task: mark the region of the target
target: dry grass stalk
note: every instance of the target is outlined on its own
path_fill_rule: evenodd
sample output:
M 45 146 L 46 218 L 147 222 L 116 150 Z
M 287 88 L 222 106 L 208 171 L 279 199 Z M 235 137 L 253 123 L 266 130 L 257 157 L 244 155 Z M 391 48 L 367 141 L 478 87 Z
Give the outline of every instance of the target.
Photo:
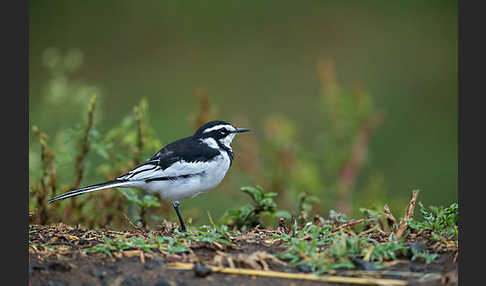
M 397 286 L 408 285 L 408 282 L 403 280 L 390 279 L 372 278 L 369 277 L 365 278 L 352 277 L 332 276 L 320 276 L 312 274 L 292 273 L 249 269 L 220 267 L 212 266 L 205 266 L 208 267 L 214 272 L 229 274 L 249 275 L 253 276 L 268 277 L 284 279 L 306 280 L 333 283 L 342 283 L 362 285 L 382 285 Z M 191 263 L 172 263 L 169 267 L 170 269 L 181 270 L 192 270 L 195 265 Z
M 419 192 L 419 190 L 413 190 L 411 199 L 406 209 L 405 214 L 403 220 L 401 220 L 397 230 L 396 235 L 397 239 L 401 238 L 408 227 L 408 220 L 414 217 L 414 209 Z
M 73 185 L 68 189 L 66 191 L 70 189 L 77 189 L 79 186 L 84 175 L 84 163 L 86 156 L 89 151 L 89 147 L 88 140 L 90 131 L 93 125 L 94 119 L 94 112 L 96 104 L 96 95 L 92 97 L 89 107 L 88 114 L 88 120 L 81 139 L 80 144 L 80 148 L 79 152 L 75 158 L 75 177 Z M 68 220 L 71 216 L 72 211 L 78 208 L 75 196 L 71 200 L 71 204 L 68 205 L 64 213 L 64 219 Z
M 252 269 L 267 270 L 269 269 L 267 261 L 283 266 L 287 265 L 272 255 L 264 251 L 256 251 L 252 253 L 248 254 L 241 253 L 239 254 L 231 254 L 218 251 L 213 260 L 213 263 L 217 264 L 218 266 L 222 267 L 224 260 L 229 264 L 230 268 L 235 268 L 235 262 L 241 265 L 246 265 L 252 268 Z
M 361 219 L 360 219 L 346 223 L 337 227 L 332 230 L 332 232 L 335 232 L 346 227 L 352 226 L 362 222 L 366 220 L 363 218 Z
M 142 123 L 142 115 L 140 110 L 136 107 L 134 111 L 135 115 L 137 132 L 137 137 L 136 148 L 134 148 L 134 159 L 135 165 L 141 164 L 140 163 L 141 159 L 140 159 L 143 148 L 144 143 Z
M 40 180 L 40 188 L 36 187 L 39 185 L 33 185 L 33 187 L 37 192 L 37 206 L 39 209 L 37 212 L 37 217 L 36 219 L 38 223 L 43 224 L 47 223 L 48 219 L 48 215 L 47 208 L 46 199 L 49 193 L 49 187 L 51 190 L 51 195 L 55 195 L 57 187 L 56 176 L 56 170 L 54 160 L 54 155 L 49 149 L 47 143 L 47 135 L 41 132 L 37 126 L 33 126 L 32 130 L 35 134 L 37 139 L 41 146 L 41 151 L 42 173 Z
M 94 112 L 96 104 L 96 96 L 93 96 L 89 106 L 88 115 L 88 120 L 84 131 L 82 137 L 80 146 L 80 150 L 75 159 L 75 179 L 73 184 L 71 188 L 74 189 L 78 188 L 83 177 L 84 173 L 84 162 L 87 154 L 89 150 L 89 146 L 88 141 L 90 131 L 93 126 L 94 118 Z
M 384 113 L 378 112 L 371 116 L 359 129 L 355 140 L 353 143 L 349 160 L 345 163 L 338 176 L 339 185 L 338 194 L 338 200 L 337 204 L 340 211 L 344 213 L 350 213 L 352 206 L 351 207 L 350 191 L 352 187 L 363 167 L 367 155 L 369 142 L 373 133 L 384 120 Z

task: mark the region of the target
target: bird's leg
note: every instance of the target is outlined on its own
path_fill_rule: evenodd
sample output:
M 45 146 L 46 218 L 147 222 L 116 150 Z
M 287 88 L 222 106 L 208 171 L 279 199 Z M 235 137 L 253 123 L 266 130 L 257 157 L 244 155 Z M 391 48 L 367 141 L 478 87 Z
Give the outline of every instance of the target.
M 177 200 L 173 201 L 173 206 L 177 214 L 181 227 L 182 232 L 186 232 L 187 230 L 179 210 L 180 204 L 181 203 Z

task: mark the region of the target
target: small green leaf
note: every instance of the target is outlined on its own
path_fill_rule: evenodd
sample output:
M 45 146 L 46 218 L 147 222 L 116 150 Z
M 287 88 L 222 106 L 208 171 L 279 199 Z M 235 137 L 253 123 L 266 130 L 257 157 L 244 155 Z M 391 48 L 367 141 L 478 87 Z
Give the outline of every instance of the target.
M 133 202 L 137 204 L 137 205 L 141 205 L 142 203 L 142 202 L 138 197 L 136 192 L 130 189 L 120 189 L 120 191 L 128 200 Z
M 160 203 L 156 197 L 152 195 L 145 195 L 143 198 L 143 205 L 146 207 L 160 207 Z
M 283 210 L 278 210 L 280 211 L 275 212 L 275 217 L 280 218 L 290 219 L 291 218 L 291 214 L 287 211 Z

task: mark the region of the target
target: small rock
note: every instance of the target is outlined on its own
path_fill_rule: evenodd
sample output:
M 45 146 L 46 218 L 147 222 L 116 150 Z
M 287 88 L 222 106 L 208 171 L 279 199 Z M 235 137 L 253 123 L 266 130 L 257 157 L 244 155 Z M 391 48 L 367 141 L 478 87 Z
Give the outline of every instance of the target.
M 299 272 L 308 273 L 312 272 L 312 268 L 306 263 L 301 263 L 297 265 L 297 268 Z
M 423 266 L 415 264 L 411 264 L 410 267 L 410 271 L 413 272 L 422 272 L 426 269 Z
M 55 271 L 59 271 L 64 272 L 69 271 L 71 268 L 72 267 L 68 264 L 61 263 L 57 262 L 52 262 L 54 263 L 49 264 L 48 268 L 51 270 Z
M 410 245 L 407 252 L 407 256 L 410 260 L 413 256 L 414 252 L 416 253 L 420 253 L 425 251 L 426 249 L 426 247 L 424 243 L 420 241 L 417 241 Z
M 375 270 L 377 269 L 375 265 L 372 263 L 359 258 L 354 258 L 354 257 L 350 259 L 356 267 L 360 269 L 368 271 L 371 270 Z
M 100 270 L 94 270 L 90 272 L 92 273 L 91 274 L 96 277 L 100 280 L 103 280 L 107 275 L 106 271 Z
M 194 268 L 193 268 L 196 275 L 196 276 L 201 277 L 205 277 L 211 274 L 212 272 L 213 271 L 209 268 L 201 264 L 195 264 Z
M 143 285 L 138 277 L 133 277 L 131 276 L 126 278 L 121 282 L 120 286 L 134 286 Z
M 83 239 L 81 238 L 78 242 L 79 245 L 84 245 L 89 244 L 89 241 L 85 239 Z
M 155 268 L 159 268 L 163 266 L 164 264 L 163 260 L 162 260 L 158 258 L 152 258 L 154 259 L 150 259 L 147 263 L 145 263 L 144 267 L 146 270 L 150 270 Z
M 29 267 L 33 269 L 31 270 L 46 270 L 48 269 L 47 266 L 39 264 L 35 264 L 36 263 L 32 264 L 29 264 Z
M 159 278 L 154 285 L 155 286 L 171 286 L 171 284 L 163 277 L 159 277 Z

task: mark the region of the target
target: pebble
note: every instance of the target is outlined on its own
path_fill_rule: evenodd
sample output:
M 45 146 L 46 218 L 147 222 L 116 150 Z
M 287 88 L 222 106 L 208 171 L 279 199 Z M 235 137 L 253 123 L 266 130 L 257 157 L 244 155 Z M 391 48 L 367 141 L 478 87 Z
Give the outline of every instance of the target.
M 155 286 L 171 286 L 171 285 L 164 277 L 160 277 L 154 285 Z
M 100 280 L 103 280 L 106 276 L 107 275 L 106 271 L 100 270 L 95 270 L 91 272 L 92 275 L 96 277 Z
M 422 272 L 426 269 L 423 266 L 415 264 L 411 264 L 410 267 L 410 271 L 413 272 Z
M 89 241 L 85 239 L 83 239 L 81 238 L 78 242 L 79 245 L 84 245 L 89 244 Z
M 163 266 L 164 264 L 163 260 L 162 260 L 158 258 L 152 258 L 154 259 L 150 259 L 146 264 L 145 262 L 144 268 L 147 270 L 151 270 L 155 268 L 159 268 Z
M 211 274 L 212 272 L 213 271 L 209 268 L 201 264 L 195 264 L 194 268 L 193 268 L 196 275 L 196 276 L 201 277 L 205 277 Z
M 376 266 L 372 263 L 359 258 L 351 258 L 351 260 L 355 266 L 356 266 L 359 268 L 367 271 L 372 270 L 376 270 Z
M 413 252 L 420 253 L 425 251 L 426 249 L 426 247 L 424 243 L 420 241 L 419 241 L 412 243 L 409 247 L 407 252 L 407 256 L 410 260 L 413 256 Z
M 312 268 L 307 264 L 306 263 L 302 263 L 297 265 L 297 268 L 299 272 L 308 273 L 312 272 Z
M 46 270 L 48 269 L 46 265 L 37 264 L 33 263 L 35 264 L 29 264 L 29 267 L 33 270 Z
M 71 268 L 71 266 L 67 264 L 56 262 L 52 262 L 54 263 L 50 263 L 48 267 L 50 270 L 57 271 L 65 272 L 70 270 Z

